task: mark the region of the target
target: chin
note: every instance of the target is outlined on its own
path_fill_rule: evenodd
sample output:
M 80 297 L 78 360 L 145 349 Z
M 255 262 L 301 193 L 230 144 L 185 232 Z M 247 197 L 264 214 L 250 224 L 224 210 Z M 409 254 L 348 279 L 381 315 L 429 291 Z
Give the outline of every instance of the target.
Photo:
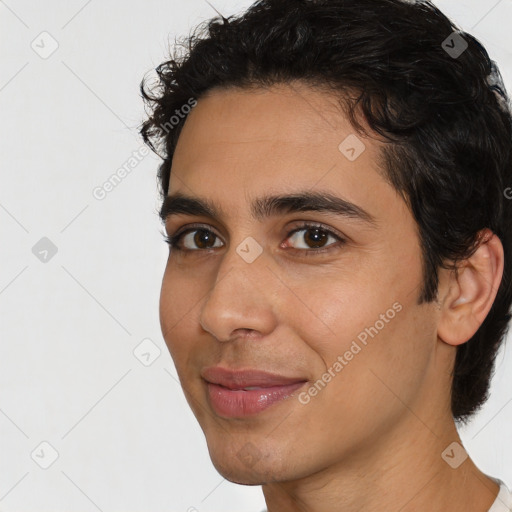
M 265 484 L 269 482 L 269 479 L 262 476 L 258 474 L 247 474 L 246 472 L 242 473 L 234 473 L 226 474 L 219 472 L 222 476 L 231 482 L 236 484 L 250 486 L 260 486 Z
M 244 485 L 262 485 L 269 482 L 280 481 L 277 457 L 275 458 L 252 450 L 250 447 L 254 445 L 247 444 L 241 450 L 233 451 L 228 447 L 219 451 L 210 450 L 210 457 L 215 468 L 224 478 L 234 483 Z
M 214 466 L 221 476 L 233 483 L 241 485 L 252 486 L 260 486 L 272 482 L 278 482 L 284 480 L 276 474 L 275 469 L 258 467 L 258 469 L 254 468 L 243 467 L 238 461 L 232 461 L 225 464 L 217 464 L 212 460 Z

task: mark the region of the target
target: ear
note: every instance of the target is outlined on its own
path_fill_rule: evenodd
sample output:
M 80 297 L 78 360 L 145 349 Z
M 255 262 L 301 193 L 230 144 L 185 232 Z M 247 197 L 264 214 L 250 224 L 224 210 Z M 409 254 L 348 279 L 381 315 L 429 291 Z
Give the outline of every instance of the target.
M 500 240 L 490 229 L 485 229 L 480 232 L 480 243 L 475 253 L 469 258 L 460 264 L 458 276 L 452 271 L 446 279 L 447 283 L 443 288 L 447 291 L 441 306 L 441 314 L 438 326 L 438 337 L 447 344 L 456 346 L 467 342 L 476 332 L 485 319 L 493 304 L 502 279 L 504 264 L 504 250 Z

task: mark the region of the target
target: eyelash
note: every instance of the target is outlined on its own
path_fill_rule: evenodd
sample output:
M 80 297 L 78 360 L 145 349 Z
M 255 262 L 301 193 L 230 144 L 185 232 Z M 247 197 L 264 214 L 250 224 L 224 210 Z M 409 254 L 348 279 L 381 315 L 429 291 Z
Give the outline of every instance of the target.
M 299 231 L 317 229 L 335 238 L 339 242 L 336 244 L 331 244 L 326 247 L 318 249 L 286 249 L 295 252 L 301 252 L 308 256 L 314 256 L 320 253 L 324 253 L 337 247 L 338 248 L 346 243 L 345 239 L 331 230 L 320 224 L 308 223 L 304 223 L 295 228 L 287 234 L 286 239 L 290 238 L 294 234 Z M 202 230 L 212 233 L 215 237 L 220 238 L 214 232 L 204 226 L 192 226 L 172 236 L 164 235 L 164 240 L 172 250 L 187 253 L 213 250 L 211 249 L 184 249 L 179 246 L 179 243 L 185 235 L 191 232 Z

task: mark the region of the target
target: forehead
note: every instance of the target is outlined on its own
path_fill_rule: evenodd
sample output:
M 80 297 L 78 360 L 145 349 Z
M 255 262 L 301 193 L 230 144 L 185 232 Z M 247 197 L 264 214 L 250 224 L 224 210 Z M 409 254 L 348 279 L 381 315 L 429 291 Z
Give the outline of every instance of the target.
M 249 144 L 263 147 L 276 146 L 300 148 L 329 146 L 335 150 L 344 137 L 355 133 L 340 105 L 340 98 L 335 96 L 333 92 L 318 89 L 301 82 L 295 82 L 286 84 L 276 84 L 265 88 L 261 87 L 241 88 L 237 87 L 219 88 L 208 91 L 206 95 L 200 98 L 197 105 L 189 115 L 181 133 L 178 145 L 191 137 L 206 144 Z M 195 155 L 177 155 L 176 159 L 185 156 L 189 159 Z
M 334 95 L 303 84 L 294 83 L 262 88 L 243 89 L 239 88 L 215 89 L 200 99 L 189 115 L 181 132 L 173 159 L 170 181 L 169 194 L 181 192 L 189 196 L 211 197 L 228 210 L 236 210 L 251 197 L 261 196 L 266 194 L 321 189 L 339 193 L 350 202 L 368 204 L 374 202 L 375 194 L 380 194 L 382 200 L 396 199 L 396 194 L 382 176 L 381 143 L 356 133 Z

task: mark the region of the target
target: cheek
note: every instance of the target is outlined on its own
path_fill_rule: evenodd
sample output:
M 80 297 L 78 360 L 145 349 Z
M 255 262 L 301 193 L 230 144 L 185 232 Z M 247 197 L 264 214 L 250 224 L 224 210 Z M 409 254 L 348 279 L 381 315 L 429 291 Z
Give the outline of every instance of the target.
M 164 273 L 160 292 L 159 305 L 159 314 L 161 329 L 163 336 L 166 341 L 172 336 L 173 327 L 177 322 L 179 315 L 177 307 L 179 304 L 177 300 L 177 294 L 172 291 L 171 282 L 168 270 L 168 266 Z
M 421 272 L 418 264 L 410 267 L 406 280 L 396 267 L 384 266 L 382 268 L 347 274 L 343 269 L 321 281 L 296 283 L 294 289 L 299 297 L 307 297 L 308 310 L 298 304 L 288 303 L 288 322 L 293 325 L 297 334 L 309 347 L 317 362 L 314 366 L 316 379 L 325 378 L 329 392 L 321 391 L 327 400 L 343 405 L 365 408 L 367 404 L 395 401 L 394 395 L 385 385 L 399 393 L 415 393 L 429 364 L 429 358 L 435 342 L 435 320 L 426 305 L 418 306 L 416 302 L 421 286 Z M 346 409 L 339 407 L 340 415 Z
M 204 298 L 210 288 L 209 280 L 205 278 L 198 278 L 195 272 L 191 274 L 185 269 L 173 264 L 167 266 L 162 282 L 159 305 L 159 312 L 162 334 L 183 386 L 187 391 L 198 392 L 196 388 L 201 386 L 197 376 L 198 368 L 208 364 L 220 349 L 216 344 L 212 344 L 210 337 L 205 335 L 200 323 L 200 313 Z
M 186 330 L 191 328 L 189 319 L 194 313 L 198 298 L 194 294 L 189 282 L 181 274 L 177 272 L 168 265 L 164 274 L 160 293 L 159 310 L 160 323 L 163 336 L 172 357 L 177 365 L 184 355 L 185 348 L 190 345 L 187 343 L 181 343 L 178 341 L 187 339 Z
M 370 271 L 368 266 L 352 264 L 345 259 L 343 266 L 321 274 L 312 272 L 308 277 L 303 273 L 300 277 L 286 278 L 294 292 L 281 302 L 282 321 L 286 323 L 295 331 L 299 338 L 304 340 L 320 354 L 326 364 L 332 364 L 336 358 L 350 348 L 351 342 L 359 337 L 360 342 L 364 343 L 365 339 L 370 339 L 369 329 L 373 333 L 387 330 L 399 314 L 397 309 L 401 309 L 399 305 L 392 307 L 400 293 L 393 290 L 389 277 L 380 272 L 380 281 L 377 272 Z
M 353 316 L 339 322 L 346 328 L 340 334 L 336 343 L 321 347 L 325 371 L 335 375 L 318 395 L 317 406 L 341 422 L 350 421 L 354 436 L 357 432 L 384 428 L 408 410 L 404 404 L 412 404 L 420 394 L 425 381 L 435 340 L 435 333 L 423 306 L 417 306 L 414 299 L 408 301 L 404 299 L 395 302 L 395 309 L 383 299 L 381 307 L 369 309 L 363 314 L 354 309 Z

